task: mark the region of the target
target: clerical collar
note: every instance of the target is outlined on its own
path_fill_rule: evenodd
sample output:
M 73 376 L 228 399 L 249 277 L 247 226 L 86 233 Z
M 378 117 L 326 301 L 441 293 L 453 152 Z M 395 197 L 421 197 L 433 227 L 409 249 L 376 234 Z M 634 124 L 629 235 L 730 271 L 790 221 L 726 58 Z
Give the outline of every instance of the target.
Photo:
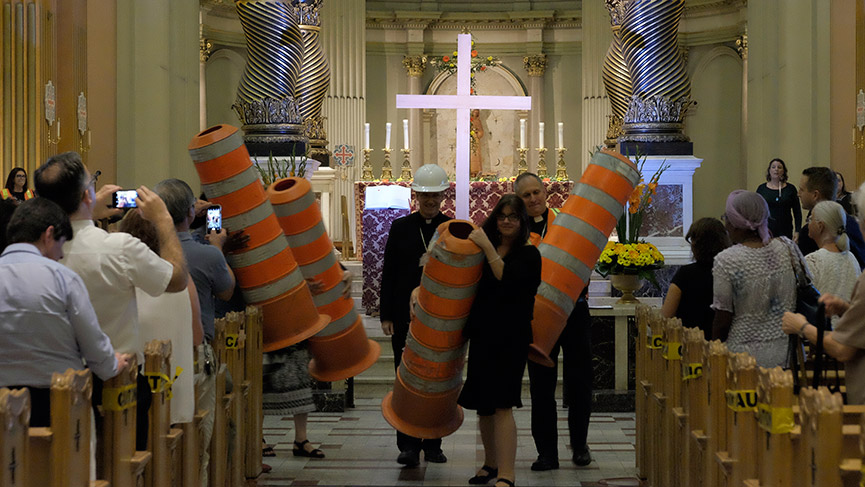
M 432 223 L 432 219 L 425 219 L 425 223 L 427 224 L 431 224 Z

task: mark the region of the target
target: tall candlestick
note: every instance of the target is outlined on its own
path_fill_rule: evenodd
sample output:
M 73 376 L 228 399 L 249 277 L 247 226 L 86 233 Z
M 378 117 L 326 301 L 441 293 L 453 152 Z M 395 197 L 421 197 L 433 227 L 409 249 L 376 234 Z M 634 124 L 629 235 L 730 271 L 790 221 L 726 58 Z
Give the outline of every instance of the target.
M 57 138 L 59 141 L 60 137 L 60 121 L 58 118 L 57 123 Z
M 391 133 L 392 124 L 388 121 L 386 124 L 386 134 L 385 145 L 385 149 L 390 149 L 390 145 Z
M 403 123 L 404 141 L 404 149 L 409 149 L 409 132 L 408 119 L 403 119 Z
M 520 148 L 525 148 L 526 146 L 526 119 L 520 119 Z
M 558 128 L 558 148 L 560 149 L 564 147 L 563 144 L 563 122 L 558 122 L 557 126 Z
M 364 124 L 365 134 L 365 142 L 364 149 L 369 149 L 370 147 L 370 126 L 369 122 Z
M 539 135 L 538 148 L 542 149 L 545 148 L 544 143 L 545 123 L 541 121 L 539 124 L 538 131 Z

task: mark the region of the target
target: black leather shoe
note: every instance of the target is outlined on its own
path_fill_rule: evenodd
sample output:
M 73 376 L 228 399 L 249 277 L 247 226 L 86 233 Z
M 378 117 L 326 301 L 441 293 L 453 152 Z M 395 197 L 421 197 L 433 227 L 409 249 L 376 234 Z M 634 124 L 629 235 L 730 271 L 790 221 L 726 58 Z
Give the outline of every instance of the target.
M 573 463 L 578 466 L 583 467 L 588 466 L 592 462 L 592 458 L 588 446 L 586 446 L 581 450 L 575 451 L 572 458 Z
M 440 448 L 439 450 L 431 452 L 424 452 L 424 457 L 426 461 L 433 463 L 447 463 L 447 458 L 443 452 Z
M 420 461 L 420 456 L 419 451 L 408 450 L 401 452 L 398 456 L 397 461 L 398 463 L 409 467 L 413 467 L 419 465 Z
M 553 459 L 539 456 L 537 460 L 531 465 L 531 471 L 543 471 L 554 470 L 559 468 L 559 463 L 557 459 Z

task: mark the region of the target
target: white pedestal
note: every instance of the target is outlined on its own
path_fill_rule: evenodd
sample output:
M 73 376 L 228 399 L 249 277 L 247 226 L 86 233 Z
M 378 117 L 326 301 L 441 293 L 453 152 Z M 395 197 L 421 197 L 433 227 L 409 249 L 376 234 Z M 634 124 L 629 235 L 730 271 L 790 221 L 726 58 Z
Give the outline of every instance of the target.
M 330 167 L 319 167 L 313 174 L 311 179 L 312 189 L 320 203 L 320 207 L 323 221 L 327 232 L 331 235 L 331 228 L 336 228 L 337 222 L 333 214 L 331 202 L 336 178 L 336 171 Z
M 700 167 L 703 160 L 692 156 L 648 156 L 643 169 L 643 176 L 648 180 L 662 164 L 666 163 L 671 165 L 661 176 L 657 193 L 651 205 L 651 209 L 654 213 L 643 221 L 642 233 L 647 234 L 646 239 L 657 247 L 665 257 L 665 263 L 669 265 L 683 265 L 691 262 L 690 247 L 684 238 L 693 220 L 693 178 L 695 170 Z

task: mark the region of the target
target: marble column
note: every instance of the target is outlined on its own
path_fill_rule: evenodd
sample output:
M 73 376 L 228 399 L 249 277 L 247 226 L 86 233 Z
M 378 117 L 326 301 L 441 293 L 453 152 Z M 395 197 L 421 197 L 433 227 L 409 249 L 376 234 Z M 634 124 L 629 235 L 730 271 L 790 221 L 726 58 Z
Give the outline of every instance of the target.
M 544 76 L 546 67 L 547 59 L 545 54 L 540 53 L 523 57 L 524 65 L 529 77 L 529 94 L 532 100 L 532 108 L 529 113 L 528 127 L 527 130 L 531 137 L 527 137 L 527 142 L 529 146 L 528 159 L 529 172 L 537 172 L 538 157 L 538 153 L 535 149 L 539 146 L 538 132 L 539 122 L 545 121 L 544 114 Z M 552 123 L 547 133 L 554 134 Z M 548 172 L 550 172 L 550 167 L 556 167 L 547 163 Z M 544 138 L 549 140 L 549 136 Z
M 423 156 L 424 150 L 422 111 L 421 109 L 408 109 L 409 131 L 409 138 L 411 153 L 412 171 L 414 172 L 425 163 Z M 408 83 L 408 94 L 421 94 L 421 79 L 427 65 L 427 58 L 423 55 L 411 55 L 404 57 L 403 64 L 406 70 Z
M 748 154 L 747 133 L 748 135 L 748 38 L 747 33 L 744 33 L 736 39 L 736 45 L 737 51 L 743 61 L 742 66 L 742 93 L 741 102 L 742 106 L 741 121 L 740 163 L 741 185 L 746 188 L 747 183 L 745 175 L 747 174 Z
M 349 238 L 354 239 L 354 181 L 360 180 L 362 160 L 363 136 L 363 125 L 366 120 L 366 38 L 365 34 L 366 8 L 364 0 L 342 0 L 338 2 L 325 2 L 320 11 L 322 49 L 328 53 L 328 59 L 331 69 L 330 85 L 322 107 L 322 115 L 327 118 L 328 134 L 328 149 L 333 151 L 336 144 L 345 144 L 354 147 L 355 155 L 353 166 L 344 168 L 337 166 L 334 187 L 334 199 L 331 209 L 329 234 L 334 242 L 343 240 L 341 198 L 346 197 L 349 223 Z M 359 242 L 354 242 L 355 249 Z
M 207 39 L 201 36 L 199 47 L 199 107 L 199 129 L 202 131 L 207 128 L 207 108 L 206 103 L 207 99 L 206 92 L 206 64 L 212 53 L 213 44 Z
M 591 1 L 582 3 L 582 34 L 583 38 L 581 62 L 582 70 L 582 124 L 581 145 L 579 155 L 571 153 L 571 157 L 580 157 L 582 171 L 588 165 L 590 153 L 596 147 L 604 144 L 608 125 L 608 118 L 611 114 L 611 109 L 603 81 L 603 67 L 605 58 L 612 39 L 609 13 L 603 1 Z M 580 175 L 570 174 L 571 178 L 576 180 Z

